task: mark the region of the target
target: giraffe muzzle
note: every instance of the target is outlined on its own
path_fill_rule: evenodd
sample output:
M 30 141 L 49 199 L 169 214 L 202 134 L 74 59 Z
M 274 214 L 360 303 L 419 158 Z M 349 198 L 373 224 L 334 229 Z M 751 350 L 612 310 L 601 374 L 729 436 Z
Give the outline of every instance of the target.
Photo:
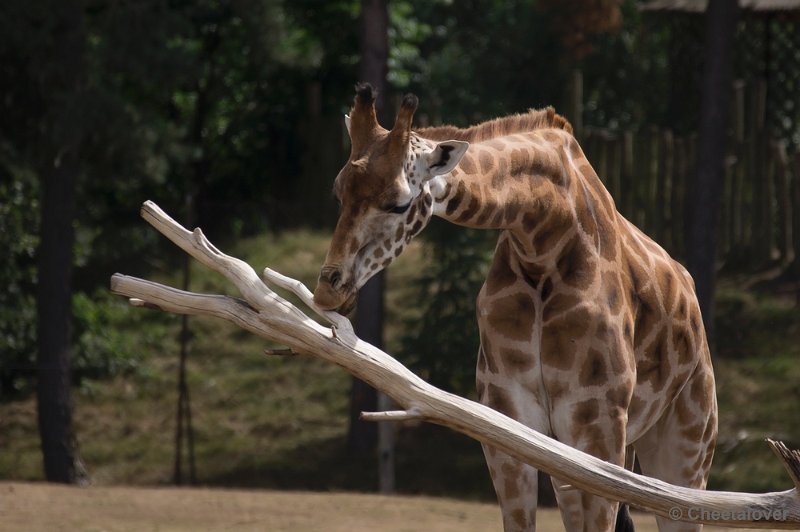
M 355 305 L 356 299 L 357 291 L 353 290 L 351 285 L 342 281 L 342 273 L 337 267 L 331 266 L 323 266 L 320 273 L 313 297 L 315 303 L 323 309 L 338 312 L 343 315 L 349 313 Z

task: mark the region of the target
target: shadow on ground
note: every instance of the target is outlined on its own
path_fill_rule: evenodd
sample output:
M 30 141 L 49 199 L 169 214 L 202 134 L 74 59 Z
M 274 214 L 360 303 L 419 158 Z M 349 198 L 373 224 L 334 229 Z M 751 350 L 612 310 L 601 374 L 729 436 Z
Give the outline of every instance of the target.
M 448 429 L 431 425 L 400 428 L 396 451 L 396 486 L 399 493 L 410 494 L 441 495 L 478 500 L 493 501 L 494 496 L 480 446 L 477 442 Z M 372 454 L 348 454 L 343 438 L 330 438 L 299 447 L 287 452 L 263 457 L 260 461 L 232 468 L 218 475 L 201 479 L 201 484 L 234 487 L 254 487 L 287 490 L 362 491 L 375 491 L 377 486 L 376 456 Z
M 399 494 L 438 496 L 489 502 L 495 502 L 495 496 L 479 443 L 449 429 L 428 424 L 404 428 L 399 431 L 396 453 L 396 490 Z M 297 448 L 288 453 L 276 454 L 251 467 L 232 468 L 222 474 L 202 479 L 202 484 L 215 486 L 293 490 L 375 492 L 378 486 L 376 456 L 348 454 L 343 438 L 333 438 Z M 540 473 L 539 503 L 543 506 L 556 506 L 548 475 Z

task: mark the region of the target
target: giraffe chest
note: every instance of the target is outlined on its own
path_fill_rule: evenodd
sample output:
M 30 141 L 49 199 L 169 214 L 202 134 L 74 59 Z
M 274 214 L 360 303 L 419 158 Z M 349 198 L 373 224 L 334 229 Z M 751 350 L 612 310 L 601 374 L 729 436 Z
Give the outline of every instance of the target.
M 479 392 L 495 390 L 495 397 L 500 389 L 508 394 L 509 400 L 490 399 L 497 410 L 497 403 L 507 406 L 499 408 L 517 419 L 524 414 L 529 415 L 531 404 L 541 406 L 539 419 L 528 419 L 528 423 L 546 428 L 546 415 L 547 393 L 542 381 L 541 352 L 543 324 L 542 299 L 540 290 L 521 272 L 511 253 L 504 234 L 500 239 L 486 280 L 478 296 L 476 307 L 481 343 L 476 371 L 476 376 Z
M 608 390 L 627 385 L 633 380 L 635 361 L 634 349 L 624 339 L 624 320 L 611 315 L 594 300 L 583 300 L 572 295 L 554 294 L 545 301 L 541 290 L 527 283 L 522 275 L 515 284 L 499 291 L 487 280 L 478 299 L 478 320 L 486 367 L 479 366 L 479 372 L 487 378 L 518 382 L 530 389 L 537 389 L 537 395 L 557 399 L 569 394 L 573 396 L 601 394 Z

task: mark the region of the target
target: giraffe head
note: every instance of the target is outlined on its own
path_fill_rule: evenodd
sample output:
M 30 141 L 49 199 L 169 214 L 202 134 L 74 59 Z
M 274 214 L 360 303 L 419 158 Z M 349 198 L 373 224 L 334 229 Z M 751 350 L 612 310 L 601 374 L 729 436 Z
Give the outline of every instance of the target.
M 453 170 L 467 149 L 469 143 L 458 141 L 434 142 L 418 138 L 411 130 L 413 115 L 419 103 L 415 95 L 405 95 L 392 130 L 386 130 L 378 124 L 375 108 L 375 93 L 369 84 L 358 84 L 354 105 L 345 121 L 351 141 L 351 152 L 348 160 L 336 178 L 333 189 L 340 206 L 340 214 L 314 294 L 314 301 L 322 308 L 346 313 L 353 307 L 358 290 L 366 281 L 396 258 L 415 235 L 425 227 L 432 216 L 433 200 L 430 190 L 430 179 Z

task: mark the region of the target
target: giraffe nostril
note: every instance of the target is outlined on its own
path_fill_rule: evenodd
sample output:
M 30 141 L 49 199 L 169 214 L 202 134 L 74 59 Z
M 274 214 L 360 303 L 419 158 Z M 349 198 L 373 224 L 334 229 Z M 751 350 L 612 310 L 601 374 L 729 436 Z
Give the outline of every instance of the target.
M 339 268 L 335 266 L 323 266 L 320 272 L 319 281 L 326 283 L 333 289 L 337 291 L 340 286 L 342 281 L 342 276 L 341 272 Z
M 341 280 L 341 276 L 340 272 L 336 271 L 334 271 L 330 273 L 329 277 L 329 281 L 332 288 L 337 289 L 338 286 Z

